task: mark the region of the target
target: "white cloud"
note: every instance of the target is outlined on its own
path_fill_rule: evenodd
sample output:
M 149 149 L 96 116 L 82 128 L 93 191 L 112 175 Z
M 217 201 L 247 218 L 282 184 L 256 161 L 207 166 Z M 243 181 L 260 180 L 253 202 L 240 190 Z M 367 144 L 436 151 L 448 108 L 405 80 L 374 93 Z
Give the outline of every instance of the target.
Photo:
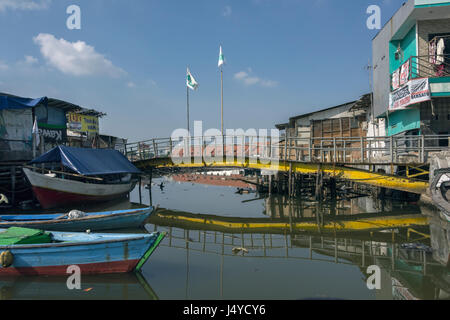
M 267 80 L 261 80 L 260 83 L 262 86 L 267 87 L 275 87 L 279 84 L 278 83 L 277 81 Z
M 225 7 L 222 14 L 225 17 L 230 16 L 232 14 L 232 10 L 230 6 L 225 6 Z
M 248 73 L 244 71 L 240 71 L 242 72 L 239 72 L 234 75 L 235 79 L 242 80 L 246 78 L 247 76 L 248 78 Z
M 16 10 L 40 10 L 48 8 L 51 2 L 51 0 L 0 0 L 0 12 L 2 11 L 6 11 L 7 9 Z
M 259 84 L 260 86 L 267 87 L 274 87 L 278 85 L 278 82 L 270 80 L 262 79 L 256 76 L 251 75 L 252 71 L 251 68 L 248 68 L 247 71 L 241 71 L 235 74 L 234 77 L 236 80 L 248 86 Z
M 107 59 L 101 54 L 96 52 L 94 47 L 89 45 L 82 41 L 70 42 L 62 38 L 57 40 L 52 34 L 41 33 L 33 39 L 36 44 L 40 46 L 41 53 L 46 60 L 48 64 L 54 67 L 64 73 L 76 76 L 103 75 L 114 77 L 119 77 L 127 72 L 113 65 L 111 61 Z
M 136 87 L 136 84 L 133 82 L 128 82 L 127 85 L 127 87 L 132 88 Z
M 32 65 L 38 63 L 38 59 L 32 56 L 25 56 L 25 60 L 24 62 L 29 65 Z
M 9 68 L 8 65 L 1 60 L 0 61 L 0 71 L 3 71 L 8 69 Z

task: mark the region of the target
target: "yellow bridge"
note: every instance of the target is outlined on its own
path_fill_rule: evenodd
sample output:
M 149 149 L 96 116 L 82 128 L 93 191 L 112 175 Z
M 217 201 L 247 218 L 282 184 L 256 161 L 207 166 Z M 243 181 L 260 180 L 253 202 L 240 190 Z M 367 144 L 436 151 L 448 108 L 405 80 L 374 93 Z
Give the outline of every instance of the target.
M 317 138 L 310 139 L 292 138 L 277 139 L 267 138 L 262 141 L 259 137 L 245 136 L 239 137 L 214 137 L 184 138 L 176 140 L 169 139 L 153 139 L 125 145 L 123 152 L 137 167 L 144 171 L 173 167 L 194 169 L 215 168 L 246 168 L 304 174 L 314 174 L 321 172 L 329 176 L 374 186 L 420 194 L 425 193 L 429 185 L 428 173 L 430 153 L 448 150 L 448 147 L 426 147 L 433 141 L 441 138 L 423 136 L 405 137 Z

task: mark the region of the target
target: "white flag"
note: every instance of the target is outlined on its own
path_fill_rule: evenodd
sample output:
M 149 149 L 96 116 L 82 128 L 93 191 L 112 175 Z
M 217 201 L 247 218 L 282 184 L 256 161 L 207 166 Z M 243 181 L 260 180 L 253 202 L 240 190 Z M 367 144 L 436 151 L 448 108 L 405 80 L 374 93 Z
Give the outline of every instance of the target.
M 40 142 L 39 129 L 38 130 L 37 118 L 35 117 L 34 123 L 32 131 L 32 134 L 34 134 L 36 138 L 35 137 L 36 146 L 39 146 Z
M 220 45 L 220 51 L 219 56 L 218 67 L 220 67 L 225 64 L 225 59 L 222 51 L 222 47 Z
M 193 90 L 197 90 L 199 85 L 190 72 L 190 71 L 187 67 L 187 81 L 186 79 L 187 87 L 188 87 Z

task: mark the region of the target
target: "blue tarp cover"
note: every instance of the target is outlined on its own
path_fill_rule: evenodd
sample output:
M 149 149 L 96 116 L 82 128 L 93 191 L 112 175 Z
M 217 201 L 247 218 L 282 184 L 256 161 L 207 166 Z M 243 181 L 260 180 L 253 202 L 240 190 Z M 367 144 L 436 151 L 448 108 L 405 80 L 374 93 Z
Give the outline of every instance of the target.
M 31 164 L 52 163 L 60 163 L 65 167 L 85 176 L 128 173 L 141 173 L 126 157 L 117 150 L 105 149 L 88 149 L 62 146 L 58 146 L 32 161 Z
M 36 99 L 17 97 L 10 96 L 0 95 L 0 110 L 7 109 L 19 109 L 32 108 L 42 103 L 42 104 L 47 105 L 48 101 L 48 97 L 44 97 Z

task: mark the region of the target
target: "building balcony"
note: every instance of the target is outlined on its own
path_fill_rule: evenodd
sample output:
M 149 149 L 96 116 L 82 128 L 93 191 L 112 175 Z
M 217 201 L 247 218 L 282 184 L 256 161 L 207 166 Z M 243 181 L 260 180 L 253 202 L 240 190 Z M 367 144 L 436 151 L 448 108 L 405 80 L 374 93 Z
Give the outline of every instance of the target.
M 428 56 L 412 56 L 403 64 L 404 65 L 391 75 L 391 91 L 394 91 L 404 86 L 409 81 L 413 79 L 424 78 L 428 78 L 430 86 L 431 94 L 434 97 L 450 96 L 450 57 L 449 53 L 444 55 Z

